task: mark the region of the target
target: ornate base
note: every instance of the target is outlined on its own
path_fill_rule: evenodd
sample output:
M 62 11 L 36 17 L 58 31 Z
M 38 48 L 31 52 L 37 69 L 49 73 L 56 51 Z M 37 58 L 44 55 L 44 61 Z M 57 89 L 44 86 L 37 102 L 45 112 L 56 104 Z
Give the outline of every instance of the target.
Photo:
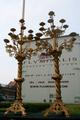
M 10 106 L 12 107 L 7 108 L 6 113 L 5 111 L 5 115 L 9 113 L 10 112 L 15 112 L 13 113 L 21 112 L 24 117 L 26 115 L 25 108 L 24 109 L 23 104 L 21 100 L 15 100 L 15 102 Z
M 64 115 L 67 117 L 69 117 L 69 111 L 68 110 L 63 103 L 62 100 L 55 100 L 53 104 L 52 104 L 50 108 L 49 108 L 43 112 L 45 117 L 50 113 L 56 112 L 54 113 L 58 114 L 61 112 L 65 114 Z

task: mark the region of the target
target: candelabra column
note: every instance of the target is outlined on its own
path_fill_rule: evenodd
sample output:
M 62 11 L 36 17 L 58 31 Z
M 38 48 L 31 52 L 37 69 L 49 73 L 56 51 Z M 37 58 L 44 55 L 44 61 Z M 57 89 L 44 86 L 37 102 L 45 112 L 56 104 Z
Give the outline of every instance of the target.
M 61 53 L 61 52 L 57 50 L 58 44 L 56 42 L 56 37 L 55 39 L 54 37 L 55 40 L 52 41 L 54 41 L 53 44 L 53 51 L 51 51 L 51 55 L 52 53 L 54 60 L 53 58 L 54 69 L 54 73 L 52 79 L 55 80 L 56 95 L 54 102 L 55 103 L 51 103 L 53 104 L 49 107 L 51 108 L 49 108 L 44 112 L 44 116 L 47 116 L 49 113 L 50 111 L 51 113 L 54 112 L 58 114 L 59 112 L 63 112 L 65 115 L 66 116 L 68 117 L 69 116 L 69 112 L 67 108 L 65 106 L 61 98 L 61 83 L 62 75 L 60 74 L 59 65 L 59 57 Z
M 56 94 L 56 99 L 61 99 L 61 90 L 60 87 L 61 89 L 60 81 L 62 76 L 60 75 L 59 66 L 59 59 L 57 53 L 58 55 L 58 51 L 54 51 L 55 54 L 54 59 L 54 69 L 55 73 L 52 78 L 53 79 L 55 80 Z
M 21 94 L 22 90 L 22 83 L 24 80 L 22 77 L 22 63 L 25 58 L 26 57 L 22 56 L 22 54 L 19 55 L 18 53 L 15 58 L 17 59 L 18 63 L 18 76 L 16 80 L 15 78 L 16 84 L 16 99 L 12 105 L 10 105 L 12 106 L 8 108 L 5 113 L 6 114 L 9 112 L 14 112 L 15 113 L 20 112 L 23 114 L 21 115 L 26 115 L 25 108 L 23 107 L 22 98 L 22 92 Z
M 22 75 L 22 62 L 19 62 L 18 65 L 18 79 L 15 79 L 16 83 L 16 92 L 17 90 L 16 97 L 17 100 L 22 100 L 21 95 L 22 83 L 23 81 L 21 73 Z

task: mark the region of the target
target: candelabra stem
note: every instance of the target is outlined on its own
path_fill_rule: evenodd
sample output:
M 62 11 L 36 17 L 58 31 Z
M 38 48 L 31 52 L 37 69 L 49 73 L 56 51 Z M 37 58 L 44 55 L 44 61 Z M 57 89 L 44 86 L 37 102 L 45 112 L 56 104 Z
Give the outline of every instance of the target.
M 67 108 L 65 106 L 62 100 L 61 95 L 61 81 L 62 77 L 60 73 L 59 66 L 59 59 L 60 51 L 59 51 L 56 49 L 52 51 L 52 54 L 54 59 L 53 63 L 54 61 L 54 74 L 52 78 L 53 79 L 55 80 L 55 84 L 56 94 L 56 98 L 50 107 L 49 109 L 48 107 L 48 109 L 44 111 L 44 116 L 47 116 L 49 113 L 50 111 L 52 113 L 53 112 L 57 113 L 56 114 L 60 112 L 64 113 L 65 116 L 69 116 L 69 112 Z
M 15 112 L 13 113 L 21 112 L 24 117 L 27 113 L 25 112 L 25 108 L 23 107 L 22 98 L 22 93 L 21 95 L 22 89 L 22 83 L 24 80 L 22 77 L 22 62 L 24 59 L 24 58 L 21 54 L 19 57 L 19 54 L 16 58 L 18 61 L 18 77 L 19 78 L 15 79 L 16 83 L 16 99 L 12 105 L 10 105 L 12 106 L 8 108 L 5 113 L 6 114 L 9 112 Z

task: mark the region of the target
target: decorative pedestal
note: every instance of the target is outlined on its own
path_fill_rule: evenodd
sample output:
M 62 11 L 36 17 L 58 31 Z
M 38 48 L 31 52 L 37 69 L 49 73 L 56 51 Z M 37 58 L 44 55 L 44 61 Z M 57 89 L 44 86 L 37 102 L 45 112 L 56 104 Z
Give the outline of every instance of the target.
M 69 113 L 68 109 L 67 109 L 62 101 L 63 100 L 55 100 L 54 103 L 49 107 L 51 108 L 49 108 L 43 112 L 45 117 L 50 113 L 54 113 L 59 114 L 60 112 L 66 116 L 67 117 L 69 117 Z
M 11 107 L 7 108 L 6 112 L 4 113 L 7 114 L 10 112 L 12 112 L 16 113 L 21 112 L 24 117 L 26 115 L 25 108 L 24 109 L 23 104 L 21 100 L 15 100 L 13 104 L 12 103 Z

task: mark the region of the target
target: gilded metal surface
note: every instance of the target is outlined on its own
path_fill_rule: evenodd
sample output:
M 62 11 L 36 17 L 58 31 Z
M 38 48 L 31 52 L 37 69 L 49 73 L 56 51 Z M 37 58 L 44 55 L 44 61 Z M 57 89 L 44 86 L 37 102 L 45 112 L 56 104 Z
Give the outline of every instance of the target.
M 13 113 L 21 112 L 24 117 L 27 113 L 26 113 L 24 108 L 23 105 L 22 100 L 17 100 L 10 106 L 12 107 L 7 108 L 7 109 L 5 113 L 6 114 L 8 114 L 8 112 L 15 112 Z
M 56 99 L 53 104 L 52 104 L 50 108 L 47 109 L 43 112 L 45 117 L 48 116 L 49 113 L 56 113 L 57 115 L 61 114 L 59 113 L 62 112 L 60 113 L 64 115 L 64 113 L 66 117 L 69 117 L 69 111 L 65 105 L 64 104 L 62 100 L 60 99 Z
M 55 72 L 52 78 L 55 80 L 55 86 L 56 92 L 56 96 L 55 100 L 50 107 L 49 109 L 48 107 L 48 109 L 44 111 L 44 115 L 45 117 L 50 113 L 54 113 L 54 111 L 57 115 L 59 112 L 65 113 L 63 114 L 68 117 L 69 115 L 69 111 L 64 104 L 62 100 L 61 93 L 61 81 L 62 77 L 60 73 L 59 66 L 59 57 L 58 59 L 59 56 L 60 55 L 55 53 L 54 58 L 54 72 Z M 55 52 L 57 52 L 56 50 Z

